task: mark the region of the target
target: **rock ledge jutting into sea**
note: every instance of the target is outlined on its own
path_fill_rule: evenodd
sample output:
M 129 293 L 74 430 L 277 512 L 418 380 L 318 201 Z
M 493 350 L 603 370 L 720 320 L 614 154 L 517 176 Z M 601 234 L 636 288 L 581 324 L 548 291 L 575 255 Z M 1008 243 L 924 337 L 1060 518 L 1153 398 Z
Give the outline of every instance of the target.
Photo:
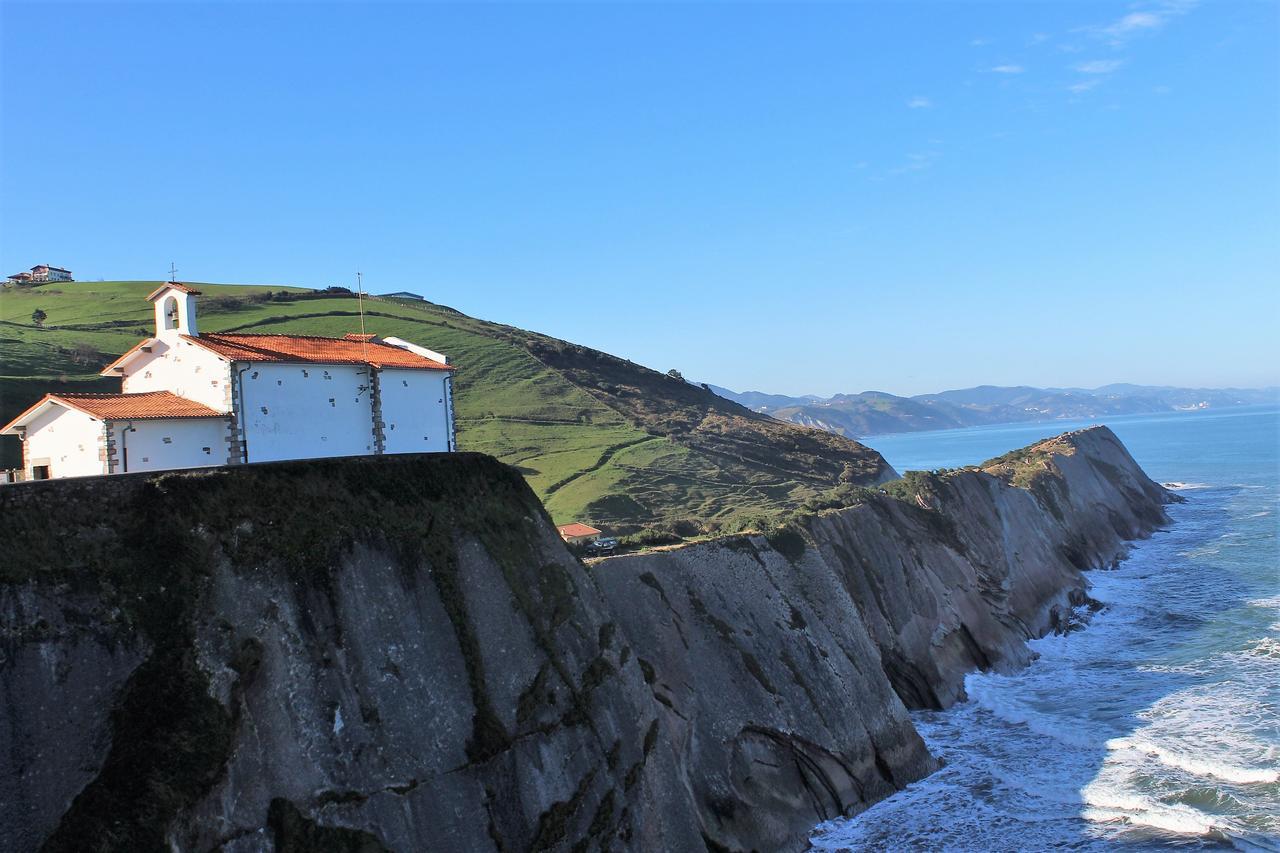
M 960 701 L 967 671 L 1023 667 L 1031 657 L 1025 641 L 1067 625 L 1073 608 L 1088 602 L 1083 570 L 1111 566 L 1134 540 L 1164 524 L 1169 493 L 1148 479 L 1108 428 L 1094 428 L 1048 440 L 977 468 L 908 477 L 852 507 L 804 518 L 768 536 L 736 536 L 673 550 L 616 557 L 588 567 L 569 553 L 517 470 L 476 454 L 355 458 L 39 483 L 0 489 L 0 699 L 6 712 L 0 735 L 0 832 L 16 850 L 184 850 L 799 850 L 815 822 L 864 809 L 936 768 L 906 712 Z

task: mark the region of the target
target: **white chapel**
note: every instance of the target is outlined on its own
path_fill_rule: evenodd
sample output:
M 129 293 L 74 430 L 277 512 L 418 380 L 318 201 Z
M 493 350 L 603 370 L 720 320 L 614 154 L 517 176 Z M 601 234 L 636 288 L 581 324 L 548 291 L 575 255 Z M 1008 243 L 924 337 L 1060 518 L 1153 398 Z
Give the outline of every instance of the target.
M 105 368 L 101 374 L 122 379 L 122 394 L 49 394 L 0 430 L 22 440 L 25 478 L 42 479 L 337 456 L 454 451 L 455 447 L 452 396 L 452 368 L 444 355 L 394 337 L 351 335 L 337 338 L 285 335 L 199 333 L 196 313 L 198 290 L 170 281 L 147 297 L 155 306 L 155 332 Z

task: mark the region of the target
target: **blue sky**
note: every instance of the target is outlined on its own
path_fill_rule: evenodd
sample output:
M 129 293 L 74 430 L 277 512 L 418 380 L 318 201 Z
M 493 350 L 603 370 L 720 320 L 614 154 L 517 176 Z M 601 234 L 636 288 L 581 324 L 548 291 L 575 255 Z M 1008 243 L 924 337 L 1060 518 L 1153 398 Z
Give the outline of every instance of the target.
M 350 286 L 359 267 L 371 292 L 409 289 L 474 315 L 531 328 L 736 389 L 825 394 L 873 389 L 909 394 L 977 384 L 1095 385 L 1116 381 L 1209 386 L 1280 384 L 1280 5 L 1271 2 L 704 4 L 74 4 L 0 2 L 0 260 L 8 273 L 45 261 L 72 268 L 80 278 L 162 278 L 173 260 L 186 280 Z

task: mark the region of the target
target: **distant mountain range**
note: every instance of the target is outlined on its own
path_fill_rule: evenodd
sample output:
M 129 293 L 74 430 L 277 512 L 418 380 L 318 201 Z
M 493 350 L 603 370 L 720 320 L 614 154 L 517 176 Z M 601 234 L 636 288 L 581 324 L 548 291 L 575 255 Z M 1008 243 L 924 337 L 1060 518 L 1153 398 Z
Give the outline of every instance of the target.
M 1280 388 L 1250 389 L 1196 389 L 1119 383 L 1092 389 L 983 386 L 908 397 L 873 391 L 824 398 L 812 395 L 796 397 L 751 391 L 737 392 L 711 385 L 711 390 L 746 407 L 784 421 L 816 427 L 848 437 L 1007 423 L 1030 422 L 1217 408 L 1280 402 Z

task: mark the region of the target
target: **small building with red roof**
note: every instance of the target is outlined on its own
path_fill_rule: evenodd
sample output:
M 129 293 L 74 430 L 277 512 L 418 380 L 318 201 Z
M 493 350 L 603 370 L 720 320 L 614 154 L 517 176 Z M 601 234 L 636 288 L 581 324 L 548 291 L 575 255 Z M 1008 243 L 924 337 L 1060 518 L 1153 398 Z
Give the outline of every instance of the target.
M 155 306 L 156 332 L 105 367 L 101 375 L 121 378 L 120 394 L 49 394 L 0 430 L 22 438 L 26 477 L 37 479 L 350 455 L 454 451 L 452 368 L 446 356 L 398 338 L 355 333 L 339 338 L 269 334 L 199 333 L 197 318 L 198 289 L 170 281 L 147 297 Z
M 595 541 L 602 535 L 602 531 L 588 525 L 577 522 L 558 526 L 558 530 L 563 540 L 570 544 L 588 544 Z

